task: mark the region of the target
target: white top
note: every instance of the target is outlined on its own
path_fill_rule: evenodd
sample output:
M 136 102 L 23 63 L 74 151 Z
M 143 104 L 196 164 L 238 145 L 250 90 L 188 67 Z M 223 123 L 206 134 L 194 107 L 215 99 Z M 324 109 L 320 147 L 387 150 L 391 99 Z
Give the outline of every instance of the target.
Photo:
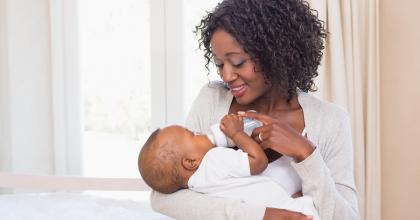
M 334 104 L 322 101 L 304 92 L 298 91 L 298 100 L 303 110 L 305 126 L 308 139 L 318 147 L 310 156 L 300 163 L 290 162 L 293 169 L 301 179 L 302 191 L 304 195 L 311 196 L 322 220 L 338 219 L 343 220 L 358 219 L 357 195 L 354 182 L 353 165 L 353 152 L 350 119 L 347 112 Z M 151 196 L 152 208 L 157 211 L 178 219 L 262 219 L 265 211 L 265 207 L 241 202 L 230 199 L 212 197 L 194 192 L 190 190 L 182 190 L 169 195 L 153 192 Z M 229 110 L 233 97 L 226 87 L 222 83 L 214 82 L 204 85 L 194 103 L 187 119 L 186 126 L 191 130 L 207 133 L 211 125 L 217 123 Z M 277 172 L 274 167 L 273 172 Z
M 251 175 L 248 154 L 240 149 L 236 150 L 229 148 L 215 147 L 208 151 L 202 160 L 199 167 L 190 178 L 188 182 L 189 188 L 194 191 L 221 197 L 233 198 L 256 204 L 261 204 L 272 207 L 273 203 L 282 204 L 284 200 L 288 200 L 290 196 L 280 185 L 270 179 L 269 177 L 261 175 Z M 271 188 L 275 189 L 271 193 Z
M 289 210 L 303 213 L 309 215 L 318 216 L 311 198 L 302 198 L 294 199 L 284 190 L 282 186 L 268 177 L 263 175 L 251 175 L 248 154 L 240 149 L 236 150 L 230 148 L 216 147 L 211 149 L 206 153 L 201 162 L 199 167 L 191 177 L 188 182 L 188 186 L 191 190 L 213 196 L 236 199 L 247 203 L 261 205 Z

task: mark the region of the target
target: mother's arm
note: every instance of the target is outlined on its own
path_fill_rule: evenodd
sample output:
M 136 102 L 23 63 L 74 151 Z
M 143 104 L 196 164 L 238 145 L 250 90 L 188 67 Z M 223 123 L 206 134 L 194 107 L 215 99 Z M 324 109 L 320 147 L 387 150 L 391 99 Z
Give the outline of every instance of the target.
M 176 192 L 172 194 L 164 194 L 154 191 L 152 192 L 151 196 L 152 206 L 153 210 L 179 220 L 194 220 L 198 219 L 207 220 L 212 220 L 216 219 L 221 220 L 227 219 L 232 220 L 256 220 L 260 219 L 267 220 L 310 220 L 311 218 L 299 213 L 281 209 L 270 208 L 266 208 L 262 206 L 252 205 L 236 200 L 217 197 L 212 197 L 189 190 L 185 189 Z
M 325 130 L 320 131 L 322 137 L 320 142 L 321 146 L 314 148 L 314 145 L 304 138 L 289 125 L 284 120 L 272 118 L 266 115 L 248 112 L 244 114 L 248 117 L 255 118 L 263 122 L 265 125 L 254 130 L 253 136 L 257 141 L 260 133 L 262 138 L 260 144 L 264 147 L 268 147 L 280 153 L 294 158 L 296 162 L 292 162 L 292 165 L 302 180 L 302 194 L 311 196 L 322 220 L 330 220 L 334 219 L 347 220 L 351 220 L 358 219 L 357 194 L 355 189 L 353 169 L 353 152 L 350 121 L 348 115 L 343 112 L 333 115 L 328 115 L 333 119 L 330 121 L 323 121 Z
M 185 220 L 192 219 L 190 220 L 201 219 L 205 220 L 222 219 L 241 219 L 248 220 L 263 219 L 265 211 L 265 207 L 252 205 L 235 200 L 208 196 L 185 189 L 176 192 L 172 194 L 164 194 L 154 191 L 151 193 L 151 200 L 152 208 L 156 211 L 176 219 Z
M 334 128 L 335 134 L 329 134 L 333 136 L 324 147 L 321 155 L 321 149 L 316 149 L 310 156 L 300 163 L 291 163 L 302 180 L 302 190 L 304 195 L 309 195 L 314 198 L 314 202 L 319 212 L 321 219 L 326 220 L 333 219 L 350 220 L 359 219 L 357 201 L 357 194 L 354 183 L 353 164 L 353 151 L 350 122 L 349 117 L 347 116 L 340 119 L 339 127 Z

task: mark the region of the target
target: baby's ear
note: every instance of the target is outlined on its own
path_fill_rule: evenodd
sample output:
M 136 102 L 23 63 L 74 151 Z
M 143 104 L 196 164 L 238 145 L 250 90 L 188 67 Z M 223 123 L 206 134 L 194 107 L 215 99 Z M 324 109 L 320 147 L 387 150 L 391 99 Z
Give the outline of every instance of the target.
M 195 171 L 198 167 L 200 163 L 200 161 L 196 159 L 193 159 L 184 157 L 182 160 L 182 166 L 186 169 L 190 171 Z

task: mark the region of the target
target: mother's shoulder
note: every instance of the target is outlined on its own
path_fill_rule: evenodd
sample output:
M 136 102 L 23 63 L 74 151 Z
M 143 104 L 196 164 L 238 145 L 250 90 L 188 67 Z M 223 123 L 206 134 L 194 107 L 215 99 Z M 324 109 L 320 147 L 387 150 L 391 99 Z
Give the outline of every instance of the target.
M 229 91 L 228 88 L 224 82 L 220 81 L 210 81 L 202 86 L 199 96 L 204 97 L 210 97 L 225 96 L 228 92 Z
M 195 99 L 192 105 L 192 110 L 198 109 L 198 111 L 202 111 L 203 107 L 205 109 L 209 109 L 210 106 L 212 110 L 212 111 L 216 111 L 218 107 L 224 106 L 230 104 L 232 98 L 230 93 L 228 89 L 224 83 L 220 81 L 211 81 L 209 82 L 204 84 Z
M 207 83 L 203 85 L 202 89 L 209 90 L 228 91 L 228 87 L 227 87 L 226 83 L 222 82 L 224 81 L 217 80 L 213 80 L 215 81 L 210 81 Z
M 334 119 L 332 120 L 348 118 L 349 114 L 347 110 L 340 106 L 336 104 L 326 101 L 314 96 L 314 95 L 305 92 L 299 91 L 298 96 L 299 102 L 303 109 L 305 113 L 307 113 L 317 115 L 317 117 L 328 119 Z

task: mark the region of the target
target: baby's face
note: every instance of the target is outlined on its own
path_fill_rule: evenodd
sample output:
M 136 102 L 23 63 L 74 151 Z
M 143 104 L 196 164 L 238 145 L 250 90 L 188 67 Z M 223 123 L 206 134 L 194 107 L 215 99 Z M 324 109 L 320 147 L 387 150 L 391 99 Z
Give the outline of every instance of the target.
M 164 139 L 183 153 L 193 154 L 200 155 L 204 155 L 208 151 L 208 147 L 203 146 L 202 138 L 207 138 L 203 135 L 197 134 L 181 126 L 176 125 L 172 125 L 162 129 L 159 135 L 159 139 Z

